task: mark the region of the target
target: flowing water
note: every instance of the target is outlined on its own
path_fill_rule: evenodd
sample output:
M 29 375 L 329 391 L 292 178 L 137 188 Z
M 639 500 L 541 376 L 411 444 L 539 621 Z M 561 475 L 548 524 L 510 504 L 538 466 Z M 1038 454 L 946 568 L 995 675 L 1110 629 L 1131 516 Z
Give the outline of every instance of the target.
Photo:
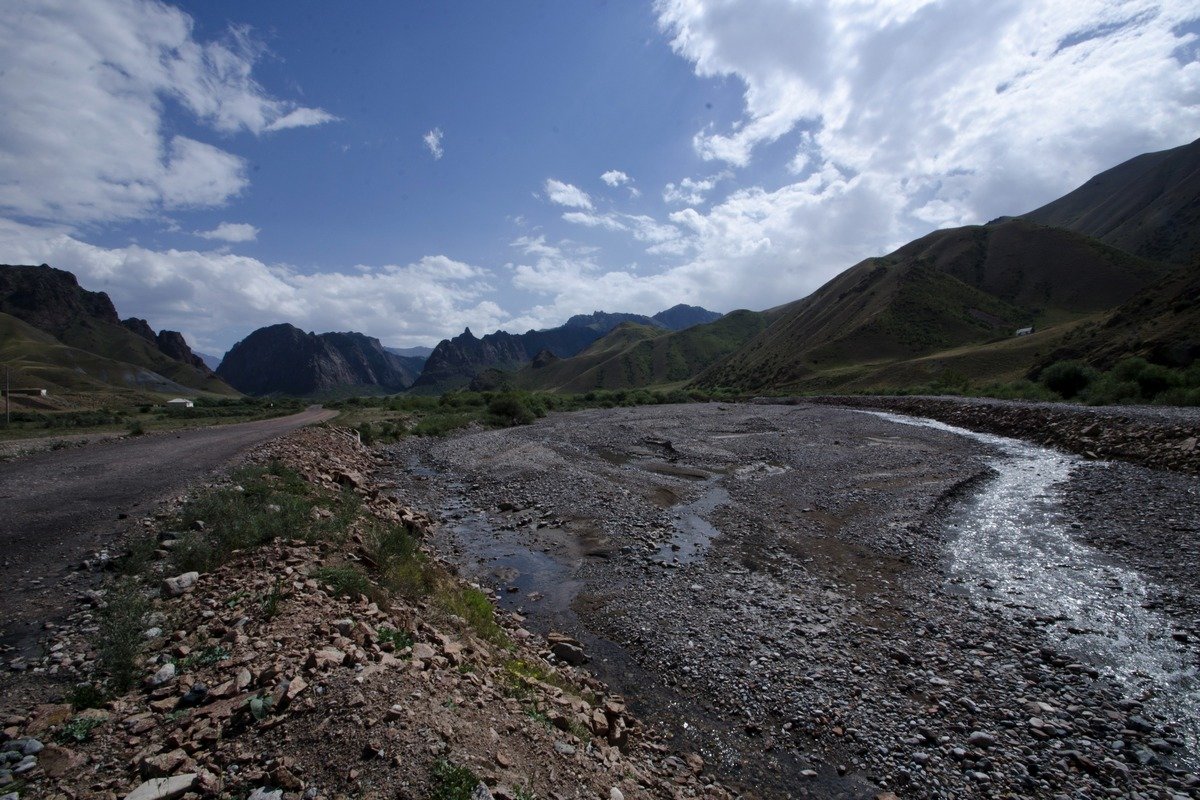
M 1163 719 L 1176 723 L 1194 764 L 1200 752 L 1200 683 L 1190 650 L 1173 640 L 1171 619 L 1147 607 L 1155 588 L 1134 570 L 1115 563 L 1110 557 L 1080 541 L 1062 511 L 1062 489 L 1073 470 L 1090 468 L 1088 461 L 1016 440 L 960 429 L 935 421 L 867 411 L 895 423 L 933 428 L 971 438 L 994 447 L 999 453 L 989 464 L 996 474 L 959 505 L 953 521 L 958 533 L 949 544 L 948 566 L 952 581 L 967 590 L 973 601 L 996 609 L 1018 622 L 1037 619 L 1056 648 L 1116 681 L 1130 697 L 1144 702 Z

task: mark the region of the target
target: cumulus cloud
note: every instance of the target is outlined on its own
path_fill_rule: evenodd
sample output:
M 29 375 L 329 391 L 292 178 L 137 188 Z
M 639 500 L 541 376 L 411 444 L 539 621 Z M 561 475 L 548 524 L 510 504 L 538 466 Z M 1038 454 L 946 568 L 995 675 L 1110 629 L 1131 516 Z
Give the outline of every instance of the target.
M 551 202 L 562 206 L 592 210 L 594 206 L 590 197 L 585 191 L 571 184 L 562 182 L 555 179 L 547 179 L 544 186 L 545 193 Z
M 206 239 L 237 243 L 255 241 L 261 229 L 246 223 L 234 223 L 222 222 L 214 229 L 207 231 L 196 231 L 194 235 Z
M 663 201 L 669 204 L 679 204 L 698 205 L 704 202 L 708 193 L 714 188 L 719 181 L 733 176 L 728 171 L 702 179 L 683 178 L 678 184 L 667 183 L 663 191 Z
M 0 248 L 13 263 L 48 263 L 75 273 L 86 289 L 109 292 L 121 314 L 147 318 L 157 327 L 181 330 L 201 351 L 222 352 L 257 327 L 286 321 L 308 330 L 322 331 L 356 329 L 396 346 L 427 344 L 458 333 L 467 325 L 495 329 L 508 317 L 490 297 L 494 289 L 484 269 L 441 255 L 427 256 L 411 263 L 374 266 L 351 265 L 339 270 L 313 274 L 231 253 L 194 250 L 153 250 L 137 246 L 105 248 L 82 241 L 69 233 L 0 220 Z
M 429 131 L 422 137 L 425 145 L 433 156 L 435 160 L 440 160 L 444 154 L 442 143 L 443 133 L 439 126 Z
M 0 17 L 0 105 L 6 110 L 0 117 L 0 212 L 27 218 L 70 223 L 128 220 L 170 208 L 219 205 L 245 188 L 245 161 L 217 147 L 168 131 L 164 108 L 173 102 L 203 126 L 224 134 L 247 130 L 251 134 L 330 121 L 333 115 L 273 97 L 252 78 L 252 67 L 264 51 L 245 28 L 232 28 L 219 40 L 204 42 L 194 38 L 192 19 L 184 12 L 154 0 L 99 0 L 82 4 L 70 0 L 11 0 Z
M 609 170 L 601 175 L 602 181 L 611 187 L 617 187 L 631 182 L 631 178 L 627 174 L 622 171 L 616 170 Z
M 934 228 L 974 223 L 1030 210 L 1074 188 L 1092 175 L 1139 153 L 1173 147 L 1191 140 L 1200 128 L 1200 77 L 1195 4 L 1164 0 L 1054 2 L 1050 0 L 867 3 L 698 0 L 659 0 L 654 9 L 672 47 L 702 78 L 733 79 L 743 86 L 743 114 L 731 127 L 709 126 L 696 132 L 693 144 L 699 157 L 741 168 L 770 152 L 763 146 L 776 141 L 789 151 L 784 183 L 773 188 L 744 184 L 709 209 L 685 208 L 668 215 L 681 234 L 656 252 L 684 259 L 665 263 L 659 278 L 694 288 L 703 302 L 761 308 L 796 299 L 862 258 L 883 253 Z M 666 186 L 663 201 L 698 206 L 713 190 L 707 180 L 686 180 Z

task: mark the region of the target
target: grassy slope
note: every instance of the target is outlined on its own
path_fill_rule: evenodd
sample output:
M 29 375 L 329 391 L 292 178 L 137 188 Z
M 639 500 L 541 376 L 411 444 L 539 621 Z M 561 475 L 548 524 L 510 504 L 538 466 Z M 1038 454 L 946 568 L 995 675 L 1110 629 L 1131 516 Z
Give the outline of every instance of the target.
M 566 392 L 585 392 L 597 389 L 625 389 L 677 384 L 689 380 L 708 366 L 732 352 L 766 327 L 772 317 L 770 313 L 738 310 L 710 323 L 675 332 L 631 324 L 620 326 L 576 357 L 560 360 L 539 369 L 527 367 L 516 374 L 514 381 L 520 388 L 556 390 Z
M 50 335 L 12 316 L 0 312 L 0 359 L 12 368 L 12 382 L 14 386 L 46 388 L 53 393 L 106 392 L 127 395 L 135 402 L 154 393 L 177 393 L 188 391 L 185 387 L 161 374 L 125 361 L 66 345 Z M 215 380 L 216 388 L 208 390 L 227 395 L 232 390 Z M 179 363 L 193 372 L 198 371 Z
M 727 386 L 754 391 L 817 384 L 827 388 L 864 380 L 884 365 L 1010 338 L 1015 328 L 1031 324 L 1058 326 L 1114 307 L 1164 274 L 1164 266 L 1137 258 L 1079 235 L 1017 219 L 998 224 L 940 231 L 916 241 L 883 258 L 868 259 L 834 278 L 811 296 L 784 307 L 778 320 L 740 349 L 702 374 L 696 383 L 706 387 Z M 974 358 L 956 358 L 969 378 L 993 377 L 995 367 L 974 366 Z M 1013 372 L 1011 364 L 999 372 Z

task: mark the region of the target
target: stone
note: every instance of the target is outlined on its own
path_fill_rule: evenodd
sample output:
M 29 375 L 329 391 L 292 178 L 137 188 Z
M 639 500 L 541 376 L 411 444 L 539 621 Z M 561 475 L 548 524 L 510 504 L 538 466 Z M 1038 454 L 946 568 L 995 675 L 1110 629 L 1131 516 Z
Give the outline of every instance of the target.
M 168 800 L 183 795 L 194 787 L 198 779 L 198 774 L 190 773 L 169 777 L 152 779 L 142 784 L 126 796 L 125 800 Z
M 154 688 L 164 685 L 174 679 L 176 674 L 176 665 L 172 662 L 168 662 L 160 667 L 146 682 L 147 686 Z
M 187 753 L 181 749 L 177 749 L 168 752 L 144 758 L 140 764 L 140 768 L 143 774 L 148 777 L 165 777 L 179 769 L 188 759 Z
M 282 789 L 271 789 L 267 787 L 259 787 L 248 796 L 247 800 L 282 800 L 283 794 Z
M 177 704 L 177 708 L 183 709 L 197 706 L 202 704 L 208 698 L 209 694 L 208 688 L 202 683 L 196 683 L 191 687 L 187 693 L 180 697 Z
M 413 645 L 412 652 L 412 658 L 416 661 L 429 661 L 433 659 L 436 654 L 432 646 L 427 643 L 420 642 Z
M 167 597 L 177 597 L 183 594 L 192 588 L 196 583 L 200 577 L 198 572 L 191 571 L 172 578 L 164 579 L 161 586 L 161 593 Z
M 624 800 L 624 796 L 620 789 L 616 787 L 611 787 L 609 794 L 609 800 Z
M 495 800 L 491 792 L 485 783 L 480 782 L 471 793 L 470 800 Z
M 576 753 L 576 749 L 573 745 L 560 741 L 556 741 L 554 744 L 555 751 L 563 755 L 573 755 Z
M 975 747 L 980 747 L 987 748 L 993 746 L 996 742 L 995 737 L 985 732 L 977 731 L 971 733 L 968 739 L 968 744 Z
M 565 663 L 577 666 L 587 663 L 589 659 L 581 647 L 575 644 L 560 641 L 556 642 L 551 645 L 551 651 L 557 658 Z
M 347 657 L 346 653 L 334 647 L 325 647 L 310 654 L 306 663 L 306 668 L 317 670 L 322 670 L 337 666 L 341 666 L 346 661 Z
M 57 779 L 75 772 L 87 763 L 86 757 L 67 748 L 56 744 L 49 744 L 39 755 L 39 762 L 42 768 L 49 777 Z

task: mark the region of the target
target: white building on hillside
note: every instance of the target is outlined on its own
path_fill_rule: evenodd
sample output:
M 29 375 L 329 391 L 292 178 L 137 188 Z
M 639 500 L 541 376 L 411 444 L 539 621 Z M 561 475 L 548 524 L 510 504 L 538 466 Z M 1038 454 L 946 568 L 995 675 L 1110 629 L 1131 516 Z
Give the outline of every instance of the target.
M 183 398 L 175 398 L 167 401 L 167 406 L 173 408 L 193 408 L 194 404 L 192 400 Z

